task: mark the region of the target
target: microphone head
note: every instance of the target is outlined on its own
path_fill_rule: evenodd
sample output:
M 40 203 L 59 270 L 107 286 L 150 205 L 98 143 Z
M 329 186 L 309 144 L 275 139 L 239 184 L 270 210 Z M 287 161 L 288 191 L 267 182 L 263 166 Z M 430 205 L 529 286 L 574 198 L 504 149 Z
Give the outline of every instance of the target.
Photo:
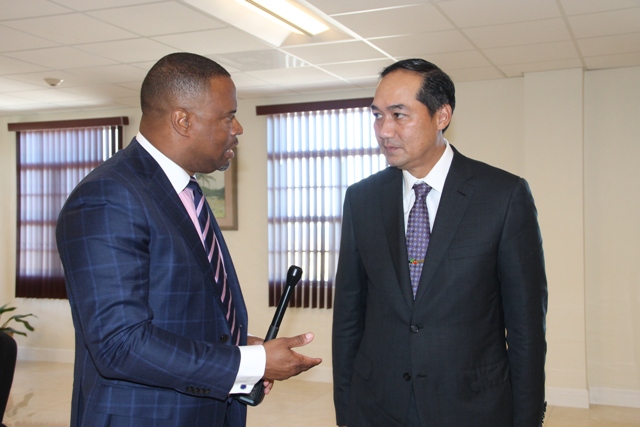
M 299 266 L 291 265 L 287 273 L 287 277 L 286 284 L 287 287 L 294 287 L 298 283 L 300 279 L 302 274 L 302 270 Z

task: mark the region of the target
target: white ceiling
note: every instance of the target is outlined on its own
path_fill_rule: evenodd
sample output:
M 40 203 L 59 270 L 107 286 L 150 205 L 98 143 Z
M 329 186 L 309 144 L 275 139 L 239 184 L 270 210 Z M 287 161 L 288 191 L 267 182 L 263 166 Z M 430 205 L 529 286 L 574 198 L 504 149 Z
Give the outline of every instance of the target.
M 122 107 L 137 107 L 140 84 L 150 66 L 163 55 L 177 51 L 195 52 L 214 59 L 230 71 L 242 98 L 373 88 L 380 70 L 398 59 L 420 57 L 430 60 L 448 72 L 456 82 L 517 77 L 527 72 L 575 68 L 589 70 L 640 65 L 640 0 L 296 0 L 302 5 L 314 11 L 330 25 L 331 31 L 318 36 L 291 35 L 279 47 L 269 44 L 180 0 L 0 0 L 0 115 Z M 48 77 L 64 79 L 59 87 L 50 87 L 42 80 Z M 238 0 L 221 0 L 232 4 Z

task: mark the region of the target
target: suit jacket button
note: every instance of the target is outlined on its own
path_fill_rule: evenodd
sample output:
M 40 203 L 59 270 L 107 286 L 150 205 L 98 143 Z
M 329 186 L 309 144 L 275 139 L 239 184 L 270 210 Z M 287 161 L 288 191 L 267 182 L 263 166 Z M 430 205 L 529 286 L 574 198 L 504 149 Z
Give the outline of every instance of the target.
M 218 340 L 222 343 L 225 343 L 229 341 L 229 336 L 227 334 L 223 334 L 220 338 L 220 340 Z
M 410 328 L 413 333 L 417 333 L 419 331 L 419 327 L 416 325 L 411 325 L 411 328 Z
M 403 375 L 403 379 L 406 381 L 410 381 L 411 379 L 411 375 L 408 373 L 404 373 Z

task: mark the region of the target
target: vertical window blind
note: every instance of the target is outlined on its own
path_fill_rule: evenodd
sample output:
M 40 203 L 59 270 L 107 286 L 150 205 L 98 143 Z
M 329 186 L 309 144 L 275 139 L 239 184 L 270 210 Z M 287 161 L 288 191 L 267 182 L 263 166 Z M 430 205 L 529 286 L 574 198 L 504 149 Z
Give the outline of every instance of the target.
M 122 145 L 122 126 L 105 126 L 53 129 L 19 130 L 17 135 L 18 213 L 17 238 L 16 297 L 53 298 L 66 298 L 64 274 L 57 250 L 55 235 L 57 217 L 67 197 L 79 182 L 94 168 L 115 153 Z
M 372 128 L 372 115 L 369 107 L 358 107 L 305 111 L 267 115 L 268 169 L 269 305 L 276 306 L 284 289 L 287 269 L 292 264 L 300 266 L 304 272 L 300 283 L 296 288 L 290 304 L 294 307 L 331 308 L 333 297 L 333 283 L 339 250 L 342 208 L 345 191 L 348 186 L 386 167 L 386 160 L 380 153 Z

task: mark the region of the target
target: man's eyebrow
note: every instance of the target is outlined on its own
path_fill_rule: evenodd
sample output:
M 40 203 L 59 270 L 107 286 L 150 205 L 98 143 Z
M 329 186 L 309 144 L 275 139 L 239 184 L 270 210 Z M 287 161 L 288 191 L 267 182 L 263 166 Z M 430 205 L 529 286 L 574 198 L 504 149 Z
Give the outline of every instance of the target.
M 394 104 L 390 105 L 385 109 L 389 110 L 402 109 L 406 109 L 406 108 L 405 104 Z M 373 105 L 372 103 L 370 108 L 373 110 L 382 110 L 374 104 Z

